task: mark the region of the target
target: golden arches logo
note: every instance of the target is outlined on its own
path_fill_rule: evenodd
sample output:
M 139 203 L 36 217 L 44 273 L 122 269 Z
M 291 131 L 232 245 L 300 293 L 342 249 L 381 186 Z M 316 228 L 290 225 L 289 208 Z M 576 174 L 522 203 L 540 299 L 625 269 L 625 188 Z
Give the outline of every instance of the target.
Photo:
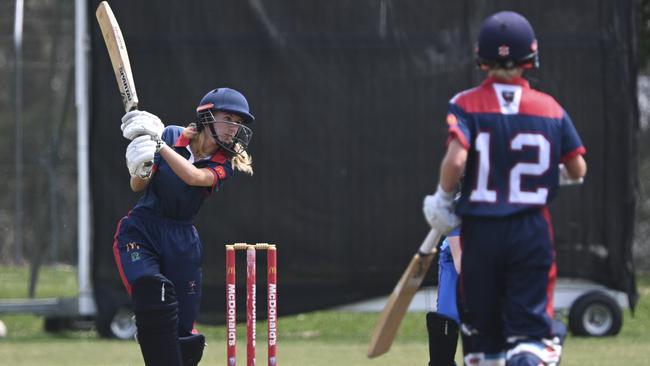
M 235 267 L 227 267 L 227 274 L 235 274 Z
M 128 252 L 132 250 L 136 250 L 140 248 L 138 244 L 135 242 L 131 242 L 126 245 L 126 251 Z
M 268 273 L 274 274 L 277 273 L 277 268 L 275 267 L 269 267 L 268 269 Z

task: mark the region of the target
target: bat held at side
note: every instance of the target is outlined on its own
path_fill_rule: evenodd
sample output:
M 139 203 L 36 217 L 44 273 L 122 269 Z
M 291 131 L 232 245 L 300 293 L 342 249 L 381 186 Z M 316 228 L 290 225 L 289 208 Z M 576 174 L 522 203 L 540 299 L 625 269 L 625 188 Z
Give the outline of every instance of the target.
M 372 334 L 367 354 L 370 359 L 381 355 L 387 352 L 391 346 L 399 328 L 401 322 L 414 296 L 417 292 L 430 266 L 436 251 L 436 245 L 440 238 L 440 234 L 435 229 L 431 229 L 419 248 L 418 252 L 414 255 L 409 264 L 387 301 L 379 317 Z

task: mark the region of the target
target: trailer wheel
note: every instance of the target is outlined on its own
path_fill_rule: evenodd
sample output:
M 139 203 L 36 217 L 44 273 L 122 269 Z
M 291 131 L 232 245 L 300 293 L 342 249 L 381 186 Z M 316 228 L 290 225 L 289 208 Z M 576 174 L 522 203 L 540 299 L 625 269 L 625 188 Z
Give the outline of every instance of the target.
M 44 330 L 49 333 L 57 333 L 68 329 L 69 319 L 65 318 L 57 317 L 46 317 L 44 320 Z
M 136 333 L 136 326 L 133 312 L 130 307 L 125 305 L 114 309 L 115 310 L 103 313 L 99 313 L 95 321 L 98 333 L 103 337 L 110 338 L 115 338 L 125 340 L 133 339 Z
M 604 293 L 598 291 L 594 291 L 586 294 L 577 299 L 571 307 L 569 313 L 569 328 L 574 335 L 579 336 L 587 336 L 598 337 L 615 335 L 620 332 L 622 325 L 622 312 L 617 303 L 611 297 Z
M 93 293 L 97 309 L 95 316 L 95 325 L 97 333 L 102 337 L 107 338 L 114 338 L 128 340 L 132 340 L 136 332 L 135 321 L 130 299 L 125 291 L 121 288 L 116 288 L 99 282 L 95 284 Z
M 110 323 L 110 329 L 113 337 L 120 339 L 133 339 L 137 331 L 134 315 L 133 311 L 129 307 L 123 306 L 116 311 Z

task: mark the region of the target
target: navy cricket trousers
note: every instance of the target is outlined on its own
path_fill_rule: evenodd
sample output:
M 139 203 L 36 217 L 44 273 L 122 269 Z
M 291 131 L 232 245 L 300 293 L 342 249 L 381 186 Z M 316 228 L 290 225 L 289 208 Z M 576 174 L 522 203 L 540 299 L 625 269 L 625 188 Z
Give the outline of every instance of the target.
M 127 290 L 131 295 L 131 284 L 140 277 L 147 275 L 161 274 L 173 283 L 178 302 L 179 326 L 179 336 L 189 336 L 198 315 L 201 298 L 202 273 L 201 269 L 203 249 L 197 231 L 191 222 L 184 222 L 153 216 L 148 214 L 131 212 L 128 216 L 122 218 L 117 227 L 113 249 L 115 258 L 121 278 Z
M 460 282 L 461 322 L 467 326 L 468 334 L 463 334 L 464 354 L 479 352 L 491 353 L 502 352 L 512 347 L 515 342 L 525 339 L 537 340 L 551 337 L 551 322 L 553 311 L 552 299 L 556 276 L 552 229 L 547 209 L 543 208 L 501 218 L 463 217 L 461 230 L 462 260 L 462 270 Z

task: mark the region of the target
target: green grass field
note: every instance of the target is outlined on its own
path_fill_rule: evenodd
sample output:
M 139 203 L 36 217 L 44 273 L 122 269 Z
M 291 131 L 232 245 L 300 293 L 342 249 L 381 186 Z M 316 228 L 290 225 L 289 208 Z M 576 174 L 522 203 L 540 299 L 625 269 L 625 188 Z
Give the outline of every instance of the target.
M 424 313 L 411 313 L 405 318 L 396 341 L 389 353 L 371 361 L 365 357 L 369 337 L 377 315 L 322 311 L 280 318 L 279 328 L 280 334 L 278 350 L 279 364 L 289 366 L 319 366 L 323 365 L 356 366 L 401 366 L 426 365 L 428 360 Z M 8 337 L 0 339 L 0 365 L 143 365 L 136 342 L 100 339 L 93 331 L 70 331 L 54 334 L 43 332 L 43 319 L 30 315 L 0 315 L 8 329 Z M 633 318 L 627 310 L 622 331 L 617 337 L 595 338 L 569 337 L 566 342 L 562 366 L 620 365 L 633 366 L 650 365 L 650 299 L 650 276 L 640 276 L 639 287 L 641 299 Z M 69 266 L 43 269 L 37 292 L 38 297 L 74 295 L 76 283 L 73 270 Z M 199 329 L 206 334 L 208 345 L 201 365 L 225 365 L 225 327 L 199 325 Z M 0 298 L 25 297 L 27 292 L 27 271 L 21 268 L 0 268 Z M 258 325 L 258 365 L 266 365 L 265 336 L 266 324 L 261 321 Z M 245 364 L 245 331 L 242 326 L 239 335 L 238 364 Z

